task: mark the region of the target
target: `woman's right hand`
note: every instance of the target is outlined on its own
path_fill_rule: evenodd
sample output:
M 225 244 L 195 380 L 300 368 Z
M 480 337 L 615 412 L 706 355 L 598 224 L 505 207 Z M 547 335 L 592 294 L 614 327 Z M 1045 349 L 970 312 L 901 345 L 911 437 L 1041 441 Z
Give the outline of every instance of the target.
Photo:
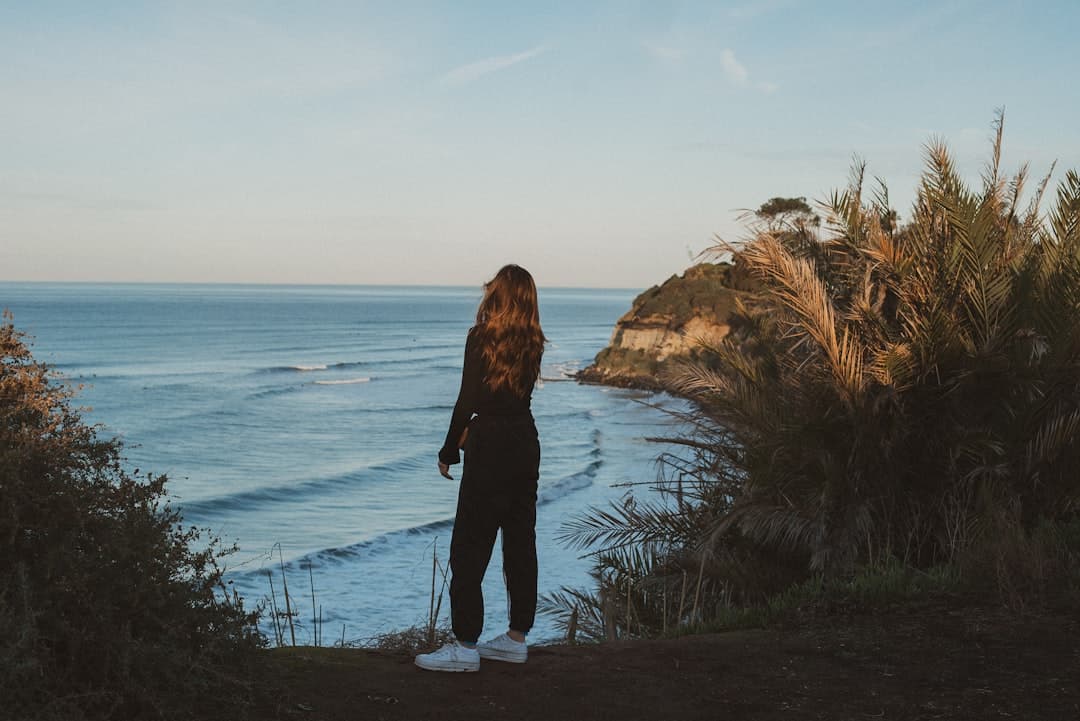
M 441 475 L 445 478 L 450 480 L 454 480 L 449 471 L 449 465 L 445 464 L 440 459 L 438 462 L 438 468 Z

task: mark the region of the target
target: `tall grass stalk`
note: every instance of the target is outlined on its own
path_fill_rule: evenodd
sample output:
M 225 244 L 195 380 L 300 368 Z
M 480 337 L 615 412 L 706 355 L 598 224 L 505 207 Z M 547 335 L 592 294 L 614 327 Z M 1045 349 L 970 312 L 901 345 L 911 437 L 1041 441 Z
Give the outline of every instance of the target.
M 272 572 L 268 570 L 267 575 L 271 592 L 271 604 L 272 618 L 274 626 L 276 645 L 280 647 L 284 645 L 284 640 L 283 631 L 281 624 L 279 612 L 276 600 L 276 594 L 273 581 Z
M 282 576 L 283 592 L 285 604 L 285 613 L 290 633 L 291 646 L 296 647 L 296 642 L 295 629 L 293 619 L 294 613 L 292 607 L 290 595 L 288 590 L 286 573 L 283 558 L 283 552 L 280 544 L 275 544 L 279 554 L 279 562 Z
M 309 562 L 308 566 L 312 605 L 312 613 L 314 644 L 316 647 L 320 647 L 320 626 L 319 617 L 321 617 L 321 605 L 316 607 L 316 597 L 314 585 L 312 565 Z M 318 616 L 315 614 L 318 607 Z
M 432 576 L 429 599 L 429 608 L 427 617 L 407 628 L 379 634 L 365 641 L 366 645 L 385 651 L 414 654 L 426 650 L 431 650 L 452 638 L 452 633 L 448 625 L 439 626 L 442 602 L 448 582 L 449 568 L 439 561 L 437 551 L 437 538 L 432 545 Z M 442 580 L 440 585 L 438 581 L 440 576 Z

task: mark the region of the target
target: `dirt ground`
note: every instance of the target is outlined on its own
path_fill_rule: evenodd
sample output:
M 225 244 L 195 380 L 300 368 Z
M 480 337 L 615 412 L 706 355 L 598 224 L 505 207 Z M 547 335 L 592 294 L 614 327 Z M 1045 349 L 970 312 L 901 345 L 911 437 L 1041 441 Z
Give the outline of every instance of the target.
M 927 607 L 886 614 L 839 616 L 803 620 L 785 628 L 689 636 L 680 639 L 618 642 L 596 645 L 532 647 L 527 665 L 484 662 L 479 673 L 432 673 L 415 668 L 409 656 L 357 649 L 281 649 L 268 652 L 267 691 L 254 714 L 255 718 L 321 721 L 369 720 L 540 721 L 724 719 L 932 720 L 1000 719 L 1080 721 L 1080 608 L 1018 616 L 1000 609 Z

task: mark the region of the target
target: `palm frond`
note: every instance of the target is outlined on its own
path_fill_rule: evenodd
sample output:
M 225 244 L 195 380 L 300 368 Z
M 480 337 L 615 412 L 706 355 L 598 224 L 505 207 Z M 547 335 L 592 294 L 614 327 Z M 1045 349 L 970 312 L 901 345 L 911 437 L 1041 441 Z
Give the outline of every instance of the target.
M 820 231 L 758 224 L 738 247 L 721 243 L 762 285 L 739 311 L 731 335 L 704 346 L 697 360 L 676 367 L 665 380 L 692 405 L 673 414 L 679 429 L 662 440 L 672 445 L 661 463 L 657 503 L 626 502 L 590 511 L 564 526 L 559 538 L 594 557 L 602 584 L 629 595 L 621 620 L 686 622 L 687 613 L 656 613 L 654 591 L 698 573 L 700 594 L 716 604 L 753 598 L 776 577 L 779 584 L 812 572 L 833 572 L 896 554 L 919 566 L 953 561 L 1006 525 L 1023 534 L 1041 517 L 1076 518 L 1080 505 L 1080 284 L 1080 175 L 1070 170 L 1058 184 L 1052 208 L 1041 210 L 1051 175 L 1044 177 L 1023 211 L 1028 165 L 1009 176 L 1002 170 L 1004 111 L 994 115 L 992 148 L 978 189 L 968 187 L 944 141 L 932 138 L 924 147 L 925 165 L 906 224 L 898 225 L 884 181 L 867 190 L 867 164 L 856 158 L 846 188 L 832 192 L 821 205 L 825 223 Z M 595 596 L 594 606 L 611 605 L 610 597 Z M 563 611 L 585 597 L 563 598 Z

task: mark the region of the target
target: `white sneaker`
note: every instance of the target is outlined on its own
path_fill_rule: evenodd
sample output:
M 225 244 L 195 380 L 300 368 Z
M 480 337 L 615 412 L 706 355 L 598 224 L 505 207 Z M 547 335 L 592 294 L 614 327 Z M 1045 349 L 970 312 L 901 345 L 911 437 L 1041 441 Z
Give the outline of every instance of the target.
M 431 653 L 417 655 L 414 661 L 417 666 L 426 670 L 450 672 L 475 672 L 479 670 L 480 662 L 480 655 L 477 649 L 465 647 L 456 641 L 454 641 Z
M 504 633 L 488 641 L 479 643 L 477 649 L 481 658 L 513 663 L 525 663 L 527 659 L 527 643 L 514 640 Z

